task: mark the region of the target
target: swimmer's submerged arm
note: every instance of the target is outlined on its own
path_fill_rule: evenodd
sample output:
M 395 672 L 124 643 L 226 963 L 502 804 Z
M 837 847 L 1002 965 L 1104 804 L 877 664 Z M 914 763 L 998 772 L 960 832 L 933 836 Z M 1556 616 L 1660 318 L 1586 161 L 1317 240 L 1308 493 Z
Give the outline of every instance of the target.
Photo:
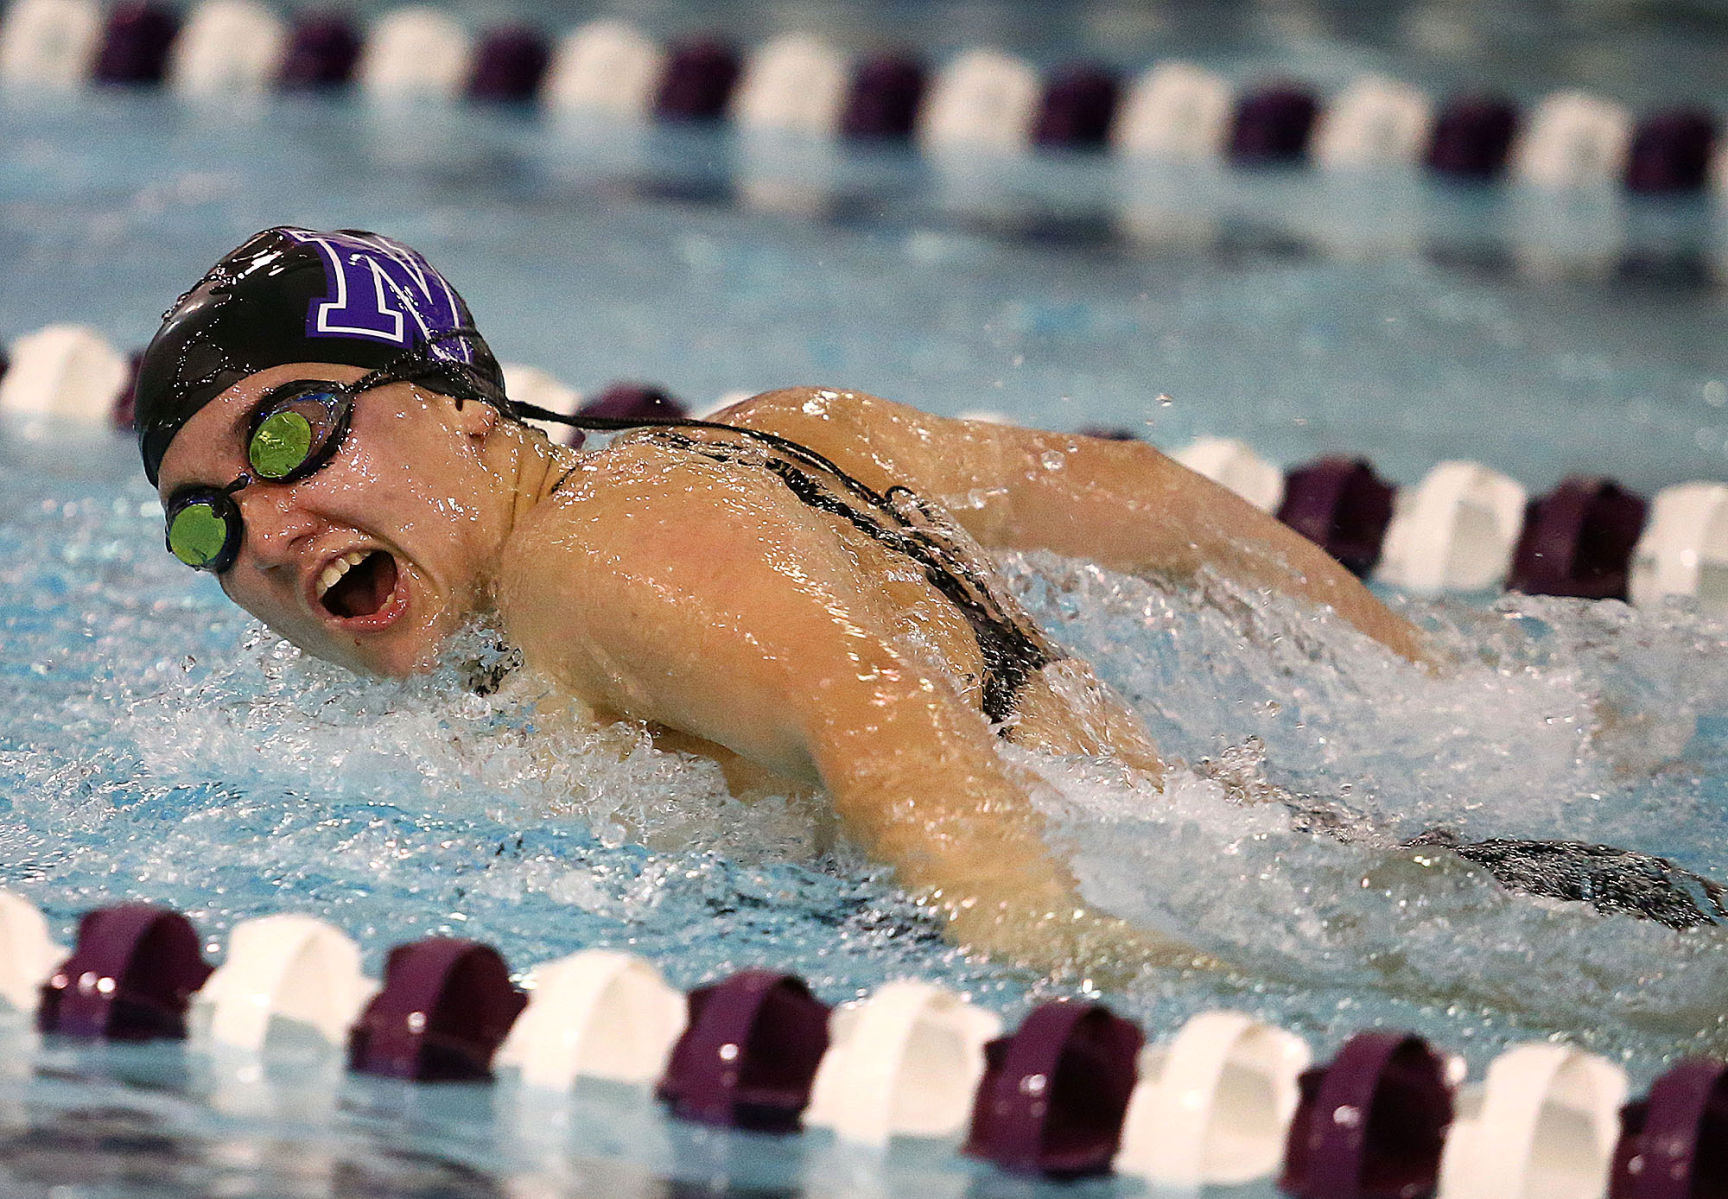
M 938 500 L 984 545 L 1000 549 L 1044 550 L 1093 560 L 1120 572 L 1189 575 L 1205 566 L 1246 583 L 1329 605 L 1358 628 L 1412 661 L 1428 660 L 1416 630 L 1380 603 L 1348 570 L 1307 539 L 1216 483 L 1182 466 L 1145 442 L 1102 439 L 936 417 L 862 393 L 794 389 L 763 394 L 718 416 L 722 419 L 779 432 L 825 454 L 875 488 L 904 483 Z
M 872 855 L 893 865 L 905 886 L 932 895 L 950 914 L 960 940 L 1050 967 L 1092 952 L 1105 920 L 1078 919 L 1074 879 L 1045 847 L 1026 787 L 997 756 L 989 728 L 946 677 L 895 641 L 868 588 L 828 527 L 765 472 L 728 470 L 712 462 L 656 463 L 653 450 L 612 451 L 616 461 L 574 478 L 507 565 L 500 610 L 529 658 L 593 701 L 715 742 L 780 772 L 820 779 L 848 830 Z M 1178 950 L 1148 936 L 1133 951 L 1140 960 Z

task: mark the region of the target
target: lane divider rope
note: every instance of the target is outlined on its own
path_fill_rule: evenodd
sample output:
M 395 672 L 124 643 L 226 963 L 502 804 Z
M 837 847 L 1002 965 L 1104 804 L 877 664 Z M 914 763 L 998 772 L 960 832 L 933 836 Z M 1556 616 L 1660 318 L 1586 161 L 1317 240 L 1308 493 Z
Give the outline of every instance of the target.
M 351 86 L 380 103 L 433 100 L 537 104 L 555 115 L 597 110 L 665 121 L 728 120 L 745 129 L 795 130 L 820 137 L 912 139 L 926 152 L 1054 148 L 1139 157 L 1221 160 L 1241 166 L 1309 164 L 1330 170 L 1393 163 L 1419 165 L 1438 176 L 1481 181 L 1512 179 L 1556 189 L 1614 187 L 1651 195 L 1728 189 L 1728 168 L 1713 111 L 1692 104 L 1665 108 L 1639 118 L 1611 99 L 1571 89 L 1550 94 L 1525 113 L 1504 96 L 1472 91 L 1439 103 L 1406 82 L 1366 74 L 1329 99 L 1298 82 L 1274 79 L 1240 90 L 1218 73 L 1184 61 L 1162 62 L 1132 76 L 1092 61 L 1059 65 L 1046 74 L 1022 58 L 985 47 L 967 50 L 934 67 L 903 51 L 854 59 L 806 32 L 781 34 L 747 52 L 712 36 L 662 43 L 617 19 L 595 20 L 553 38 L 531 25 L 512 23 L 475 33 L 449 11 L 409 5 L 381 13 L 364 29 L 328 12 L 281 16 L 257 0 L 203 0 L 185 13 L 150 0 L 128 0 L 105 10 L 98 0 L 14 0 L 0 20 L 0 87 L 68 89 L 90 82 L 166 88 L 193 97 Z
M 877 1148 L 905 1139 L 942 1141 L 1011 1173 L 1062 1178 L 1122 1172 L 1168 1187 L 1234 1186 L 1274 1177 L 1285 1194 L 1303 1199 L 1365 1199 L 1426 1194 L 1451 1199 L 1618 1196 L 1657 1199 L 1715 1195 L 1728 1167 L 1728 1063 L 1696 1057 L 1677 1062 L 1631 1103 L 1624 1071 L 1604 1058 L 1550 1042 L 1513 1046 L 1494 1058 L 1481 1082 L 1469 1085 L 1463 1062 L 1414 1035 L 1375 1029 L 1350 1036 L 1329 1063 L 1314 1065 L 1301 1038 L 1238 1012 L 1204 1011 L 1159 1044 L 1100 1002 L 1061 999 L 1036 1005 L 1009 1035 L 995 1015 L 927 982 L 889 982 L 865 998 L 830 1008 L 793 974 L 750 968 L 680 996 L 647 961 L 617 951 L 586 950 L 529 971 L 527 992 L 516 988 L 499 953 L 477 942 L 434 936 L 390 949 L 381 986 L 360 975 L 358 947 L 343 932 L 308 915 L 271 915 L 235 925 L 225 965 L 213 971 L 190 921 L 170 909 L 132 902 L 86 913 L 71 952 L 48 946 L 45 917 L 23 898 L 0 891 L 0 996 L 49 1035 L 111 1041 L 188 1040 L 199 1049 L 248 1054 L 306 1053 L 309 1037 L 357 1072 L 423 1083 L 488 1081 L 502 1068 L 543 1099 L 592 1078 L 650 1088 L 676 1119 L 788 1135 L 807 1123 Z

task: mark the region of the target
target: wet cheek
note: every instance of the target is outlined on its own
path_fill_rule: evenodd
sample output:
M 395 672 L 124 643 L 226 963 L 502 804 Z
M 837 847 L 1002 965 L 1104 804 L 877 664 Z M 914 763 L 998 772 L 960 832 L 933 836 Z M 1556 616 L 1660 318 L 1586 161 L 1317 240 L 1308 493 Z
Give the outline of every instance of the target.
M 279 635 L 300 643 L 305 631 L 299 627 L 298 615 L 279 598 L 247 588 L 238 588 L 225 585 L 224 589 L 231 599 L 250 615 L 266 624 Z

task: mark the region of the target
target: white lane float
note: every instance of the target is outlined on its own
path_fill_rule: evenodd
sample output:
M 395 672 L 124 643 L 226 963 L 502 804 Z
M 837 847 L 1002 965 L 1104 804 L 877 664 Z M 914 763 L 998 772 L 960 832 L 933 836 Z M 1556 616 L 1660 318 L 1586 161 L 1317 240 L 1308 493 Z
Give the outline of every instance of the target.
M 100 50 L 105 26 L 104 14 L 96 0 L 14 0 L 0 19 L 0 84 L 10 89 L 72 90 L 82 86 L 89 78 Z
M 1539 104 L 1512 150 L 1512 175 L 1524 183 L 1550 188 L 1617 187 L 1624 175 L 1635 124 L 1628 110 L 1618 103 L 1582 92 L 1566 91 L 1548 96 Z
M 573 415 L 580 406 L 584 397 L 581 393 L 543 369 L 525 364 L 506 363 L 500 365 L 504 376 L 506 393 L 512 400 L 524 402 L 565 415 Z M 547 422 L 529 421 L 528 423 L 558 440 L 570 435 L 567 427 Z
M 231 931 L 226 960 L 193 997 L 190 1024 L 200 1039 L 231 1048 L 261 1053 L 283 1038 L 298 1040 L 308 1031 L 332 1051 L 344 1045 L 348 1032 L 379 985 L 362 973 L 360 948 L 350 937 L 326 922 L 307 915 L 284 913 L 243 921 Z
M 1411 164 L 1420 160 L 1432 130 L 1434 114 L 1432 98 L 1410 85 L 1383 76 L 1367 75 L 1354 81 L 1325 107 L 1319 118 L 1310 153 L 1313 161 L 1326 168 L 1352 168 L 1383 164 Z
M 116 401 L 130 377 L 130 361 L 97 331 L 81 325 L 56 323 L 18 338 L 8 347 L 9 367 L 0 380 L 0 413 L 71 420 L 92 425 L 107 425 L 113 418 Z
M 992 409 L 968 409 L 957 413 L 955 419 L 963 421 L 1008 426 L 1015 426 L 1019 423 L 1006 413 L 1000 410 Z
M 841 1006 L 829 1018 L 830 1046 L 817 1071 L 805 1120 L 812 1125 L 831 1129 L 844 1140 L 883 1148 L 895 1137 L 938 1138 L 959 1136 L 968 1122 L 976 1089 L 985 1069 L 984 1044 L 1001 1034 L 1002 1019 L 942 988 L 918 981 L 895 981 L 881 987 L 867 999 Z
M 756 49 L 746 60 L 740 82 L 730 102 L 730 116 L 742 129 L 783 130 L 831 137 L 837 131 L 850 87 L 850 64 L 845 56 L 819 37 L 795 33 L 776 37 Z
M 371 99 L 390 102 L 424 100 L 451 100 L 460 96 L 470 76 L 474 49 L 473 39 L 460 23 L 439 9 L 418 6 L 395 9 L 382 15 L 369 29 L 354 76 L 363 93 Z
M 274 87 L 288 46 L 287 25 L 269 8 L 256 0 L 208 0 L 194 8 L 169 50 L 166 75 L 170 88 L 184 96 L 212 96 L 265 93 Z
M 541 89 L 542 105 L 555 112 L 597 111 L 646 119 L 652 107 L 665 75 L 668 59 L 666 48 L 634 27 L 618 20 L 602 19 L 575 28 L 558 42 Z
M 1416 487 L 1399 489 L 1375 573 L 1378 580 L 1421 595 L 1437 595 L 1444 592 L 1482 590 L 1500 585 L 1508 575 L 1521 530 L 1527 497 L 1525 489 L 1513 479 L 1476 462 L 1448 461 L 1437 464 Z
M 54 943 L 49 933 L 45 917 L 35 906 L 16 894 L 0 890 L 0 998 L 17 1013 L 29 1018 L 36 1010 L 41 986 L 67 956 L 67 949 Z
M 581 1077 L 649 1086 L 663 1074 L 672 1049 L 687 1024 L 686 996 L 669 985 L 652 965 L 628 953 L 590 949 L 536 967 L 529 976 L 529 1004 L 512 1026 L 496 1057 L 497 1066 L 518 1069 L 522 1083 L 535 1088 L 569 1091 Z
M 1235 104 L 1233 89 L 1222 76 L 1189 63 L 1174 61 L 1158 65 L 1139 76 L 1128 89 L 1121 102 L 1112 127 L 1111 142 L 1115 153 L 1128 157 L 1149 157 L 1178 160 L 1211 160 L 1221 158 Z
M 1219 484 L 1264 511 L 1275 512 L 1284 499 L 1285 479 L 1282 471 L 1261 457 L 1242 441 L 1220 437 L 1203 437 L 1170 455 L 1180 464 Z
M 945 65 L 933 81 L 917 121 L 915 137 L 926 152 L 977 149 L 1014 152 L 1028 147 L 1044 89 L 1038 73 L 1028 62 L 994 49 L 966 50 Z
M 1636 606 L 1656 605 L 1669 595 L 1695 598 L 1702 609 L 1716 611 L 1728 609 L 1728 485 L 1706 482 L 1689 482 L 1664 489 L 1653 498 L 1646 526 L 1634 550 L 1629 581 L 1629 596 Z
M 1311 1062 L 1309 1047 L 1299 1037 L 1238 1012 L 1212 1010 L 1191 1018 L 1171 1042 L 1142 1049 L 1138 1078 L 1124 1122 L 1122 1146 L 1114 1161 L 1116 1170 L 1142 1176 L 1161 1187 L 1193 1190 L 1203 1186 L 1238 1185 L 1271 1175 L 1283 1160 L 1286 1134 L 1299 1100 L 1298 1078 Z
M 1441 1163 L 1438 1199 L 1598 1199 L 1607 1188 L 1610 1167 L 1621 1131 L 1619 1113 L 1629 1090 L 1625 1072 L 1605 1059 L 1568 1046 L 1534 1042 L 1515 1047 L 1494 1059 L 1481 1086 L 1462 1089 L 1458 1097 L 1458 1112 L 1448 1133 Z

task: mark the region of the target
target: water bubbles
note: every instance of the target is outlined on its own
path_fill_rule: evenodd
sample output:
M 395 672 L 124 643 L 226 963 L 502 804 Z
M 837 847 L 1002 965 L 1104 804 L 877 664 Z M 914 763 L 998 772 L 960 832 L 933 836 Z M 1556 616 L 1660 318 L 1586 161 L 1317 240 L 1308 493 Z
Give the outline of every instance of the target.
M 1728 707 L 1728 668 L 1700 668 L 1695 643 L 1721 631 L 1693 615 L 1650 614 L 1571 601 L 1519 598 L 1500 613 L 1436 604 L 1419 612 L 1453 666 L 1432 676 L 1404 666 L 1332 618 L 1203 576 L 1198 589 L 1156 585 L 1042 557 L 1008 564 L 1036 613 L 1139 707 L 1166 756 L 1193 762 L 1204 781 L 1176 769 L 1166 801 L 1144 809 L 1104 795 L 1073 796 L 1052 813 L 1054 835 L 1073 845 L 1092 898 L 1126 915 L 1196 939 L 1232 963 L 1285 980 L 1260 1000 L 1296 1025 L 1339 1036 L 1369 1018 L 1422 1028 L 1441 1041 L 1475 1041 L 1488 1048 L 1562 1027 L 1605 1050 L 1630 1051 L 1641 1061 L 1694 1037 L 1728 973 L 1719 953 L 1701 952 L 1676 974 L 1672 934 L 1657 926 L 1507 893 L 1482 871 L 1444 850 L 1400 851 L 1395 839 L 1438 825 L 1461 830 L 1467 839 L 1519 835 L 1608 842 L 1674 855 L 1706 875 L 1728 873 L 1712 807 L 1682 803 L 1671 762 L 1692 751 L 1690 710 Z M 1296 828 L 1278 796 L 1329 797 L 1326 818 L 1371 834 L 1348 844 Z M 1645 996 L 1638 1027 L 1599 1018 L 1623 989 Z M 1603 696 L 1655 721 L 1603 720 Z M 1358 1009 L 1349 1020 L 1322 1014 L 1340 989 Z M 1587 978 L 1575 969 L 1583 959 L 1601 965 Z M 1536 980 L 1510 991 L 1491 980 Z M 1160 1002 L 1186 1002 L 1156 986 Z

